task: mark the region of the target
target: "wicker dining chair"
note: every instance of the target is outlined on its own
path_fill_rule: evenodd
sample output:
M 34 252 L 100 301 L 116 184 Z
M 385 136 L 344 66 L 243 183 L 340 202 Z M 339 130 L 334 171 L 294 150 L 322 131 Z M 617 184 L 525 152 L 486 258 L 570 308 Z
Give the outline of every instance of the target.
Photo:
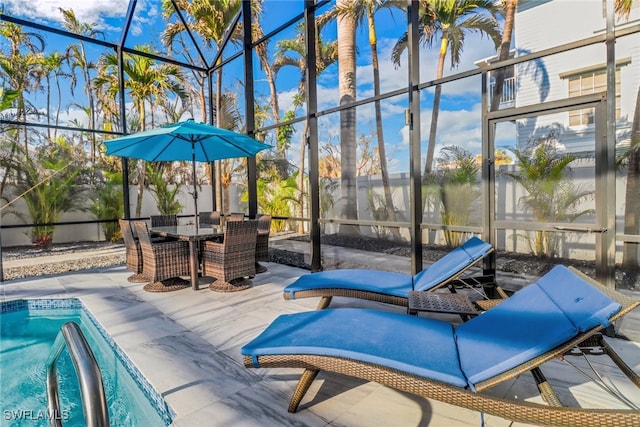
M 188 242 L 184 241 L 174 241 L 152 242 L 147 224 L 142 221 L 135 221 L 134 226 L 138 236 L 139 244 L 141 248 L 143 259 L 143 275 L 149 278 L 150 283 L 145 285 L 144 289 L 153 292 L 164 292 L 174 290 L 182 289 L 189 286 L 189 281 L 181 279 L 178 277 L 190 275 L 189 249 Z M 174 279 L 170 281 L 167 279 Z
M 166 215 L 150 215 L 151 223 L 151 227 L 173 226 L 177 226 L 177 215 L 173 214 Z
M 203 276 L 209 276 L 218 279 L 211 284 L 210 289 L 225 292 L 241 290 L 252 286 L 252 281 L 244 278 L 255 276 L 255 256 L 257 232 L 257 220 L 248 220 L 246 221 L 235 221 L 227 222 L 222 243 L 205 240 L 202 250 L 202 264 Z
M 258 226 L 257 227 L 256 252 L 256 273 L 262 273 L 267 271 L 267 267 L 259 263 L 261 261 L 266 262 L 269 260 L 268 251 L 270 231 L 271 222 L 272 216 L 268 214 L 262 214 L 257 217 Z
M 227 222 L 236 221 L 243 221 L 245 217 L 243 213 L 232 213 L 234 212 L 230 213 L 226 220 Z
M 149 278 L 148 278 L 142 274 L 143 270 L 143 258 L 141 249 L 138 241 L 134 236 L 131 226 L 131 221 L 122 219 L 120 219 L 119 224 L 124 242 L 125 246 L 126 254 L 125 256 L 127 269 L 135 273 L 127 278 L 128 282 L 137 283 L 149 282 Z
M 210 225 L 214 225 L 218 226 L 221 222 L 220 217 L 220 211 L 206 211 L 204 212 L 199 212 L 199 225 L 201 226 Z

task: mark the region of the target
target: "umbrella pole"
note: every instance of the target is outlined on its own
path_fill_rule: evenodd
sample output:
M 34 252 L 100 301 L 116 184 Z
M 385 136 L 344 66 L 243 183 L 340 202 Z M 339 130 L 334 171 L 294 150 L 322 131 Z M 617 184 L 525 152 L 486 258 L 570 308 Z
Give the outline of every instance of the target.
M 197 200 L 198 196 L 197 191 L 196 172 L 195 157 L 195 145 L 196 144 L 192 143 L 192 170 L 193 188 L 194 210 L 194 219 L 195 229 L 198 230 L 199 224 L 198 211 Z

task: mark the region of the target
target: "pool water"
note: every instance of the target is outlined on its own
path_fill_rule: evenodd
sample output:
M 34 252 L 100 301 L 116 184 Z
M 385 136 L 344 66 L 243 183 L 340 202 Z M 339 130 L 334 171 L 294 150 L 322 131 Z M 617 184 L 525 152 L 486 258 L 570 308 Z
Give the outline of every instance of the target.
M 127 357 L 76 298 L 60 300 L 23 300 L 3 303 L 0 318 L 0 426 L 48 426 L 46 379 L 46 363 L 56 336 L 64 323 L 71 321 L 79 324 L 95 356 L 101 371 L 108 407 L 111 426 L 165 426 L 171 423 L 172 413 L 160 395 L 152 388 Z M 61 413 L 57 414 L 64 426 L 85 426 L 78 380 L 66 345 L 57 363 Z

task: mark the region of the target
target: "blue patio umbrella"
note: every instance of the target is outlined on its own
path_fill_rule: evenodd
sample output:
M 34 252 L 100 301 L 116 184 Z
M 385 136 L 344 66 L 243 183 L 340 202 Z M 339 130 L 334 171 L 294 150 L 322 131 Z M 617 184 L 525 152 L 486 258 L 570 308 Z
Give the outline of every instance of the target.
M 107 149 L 106 154 L 123 157 L 140 159 L 154 162 L 165 161 L 192 161 L 195 211 L 196 227 L 198 223 L 196 173 L 195 161 L 204 162 L 211 162 L 217 160 L 244 157 L 253 157 L 259 152 L 271 147 L 252 138 L 247 135 L 219 128 L 190 119 L 184 121 L 137 133 L 113 139 L 105 142 Z

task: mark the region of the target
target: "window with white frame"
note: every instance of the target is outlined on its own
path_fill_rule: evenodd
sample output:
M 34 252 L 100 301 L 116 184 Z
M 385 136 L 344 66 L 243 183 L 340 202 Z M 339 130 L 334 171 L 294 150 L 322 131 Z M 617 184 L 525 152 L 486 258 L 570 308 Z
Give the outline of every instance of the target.
M 606 69 L 603 65 L 564 73 L 559 76 L 562 78 L 568 80 L 568 95 L 570 98 L 606 91 L 607 87 Z M 589 125 L 593 124 L 595 119 L 593 108 L 580 109 L 569 111 L 569 126 L 573 127 Z M 618 61 L 615 74 L 615 90 L 616 120 L 620 120 L 621 114 L 620 102 L 621 96 L 620 66 L 629 64 L 630 60 Z

